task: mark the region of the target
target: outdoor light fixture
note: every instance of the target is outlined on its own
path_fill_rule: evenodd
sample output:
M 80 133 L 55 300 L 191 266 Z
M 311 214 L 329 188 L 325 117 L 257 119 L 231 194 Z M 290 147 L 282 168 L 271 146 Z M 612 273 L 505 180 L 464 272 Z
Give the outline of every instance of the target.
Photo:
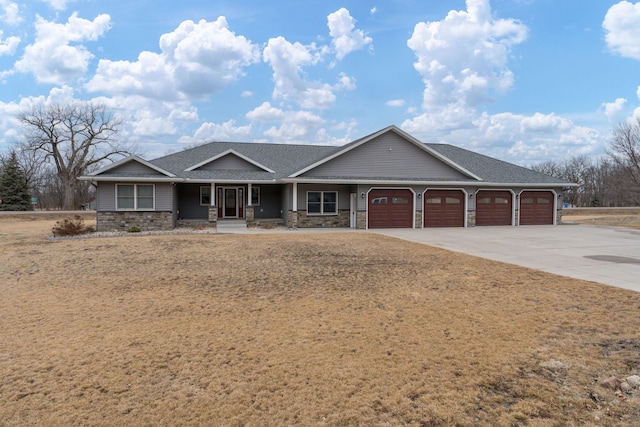
M 419 198 L 423 197 L 422 196 L 422 193 L 418 193 L 417 196 Z
M 361 198 L 364 199 L 365 197 L 365 193 L 363 192 L 361 192 Z

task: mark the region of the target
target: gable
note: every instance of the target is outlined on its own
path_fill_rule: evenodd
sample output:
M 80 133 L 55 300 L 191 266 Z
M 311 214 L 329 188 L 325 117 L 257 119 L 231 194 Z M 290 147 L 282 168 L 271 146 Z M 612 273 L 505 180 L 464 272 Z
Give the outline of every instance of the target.
M 225 170 L 233 170 L 256 171 L 263 171 L 263 169 L 233 154 L 229 154 L 214 160 L 193 170 L 204 170 L 208 171 Z
M 134 159 L 120 165 L 114 167 L 105 172 L 104 174 L 112 175 L 127 176 L 164 176 L 162 173 L 152 168 L 141 163 Z
M 386 132 L 300 175 L 300 177 L 355 177 L 372 178 L 379 177 L 384 178 L 417 179 L 443 179 L 452 180 L 469 179 L 469 177 L 401 136 L 395 132 Z

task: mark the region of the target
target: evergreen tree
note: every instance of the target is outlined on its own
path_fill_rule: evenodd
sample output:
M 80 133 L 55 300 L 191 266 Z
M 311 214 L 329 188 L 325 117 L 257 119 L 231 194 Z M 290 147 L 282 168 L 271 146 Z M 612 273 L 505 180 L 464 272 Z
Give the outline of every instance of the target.
M 0 174 L 0 199 L 2 202 L 0 205 L 0 211 L 26 211 L 34 209 L 31 202 L 25 175 L 18 162 L 16 153 L 12 152 L 9 158 L 5 163 Z

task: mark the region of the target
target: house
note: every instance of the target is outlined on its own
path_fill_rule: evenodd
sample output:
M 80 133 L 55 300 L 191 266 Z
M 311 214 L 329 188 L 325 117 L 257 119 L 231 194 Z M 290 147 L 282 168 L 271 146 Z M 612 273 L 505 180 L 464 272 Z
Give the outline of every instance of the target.
M 148 161 L 136 156 L 125 158 L 84 177 L 97 186 L 97 229 L 101 231 L 117 229 L 125 230 L 132 226 L 147 230 L 172 228 L 183 223 L 205 223 L 211 225 L 230 219 L 246 221 L 248 227 L 271 219 L 292 228 L 315 227 L 387 228 L 462 227 L 497 225 L 560 224 L 563 192 L 573 184 L 518 166 L 447 144 L 425 144 L 393 125 L 340 147 L 330 146 L 214 142 Z

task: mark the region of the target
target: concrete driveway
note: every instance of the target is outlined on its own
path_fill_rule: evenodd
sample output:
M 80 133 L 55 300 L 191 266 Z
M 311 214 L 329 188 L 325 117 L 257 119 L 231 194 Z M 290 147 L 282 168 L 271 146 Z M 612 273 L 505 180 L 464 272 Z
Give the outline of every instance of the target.
M 399 229 L 374 230 L 378 233 L 489 259 L 518 265 L 565 276 L 597 282 L 640 292 L 640 230 L 620 227 L 605 227 L 586 225 L 573 225 L 568 224 L 556 226 L 487 227 L 459 228 Z

